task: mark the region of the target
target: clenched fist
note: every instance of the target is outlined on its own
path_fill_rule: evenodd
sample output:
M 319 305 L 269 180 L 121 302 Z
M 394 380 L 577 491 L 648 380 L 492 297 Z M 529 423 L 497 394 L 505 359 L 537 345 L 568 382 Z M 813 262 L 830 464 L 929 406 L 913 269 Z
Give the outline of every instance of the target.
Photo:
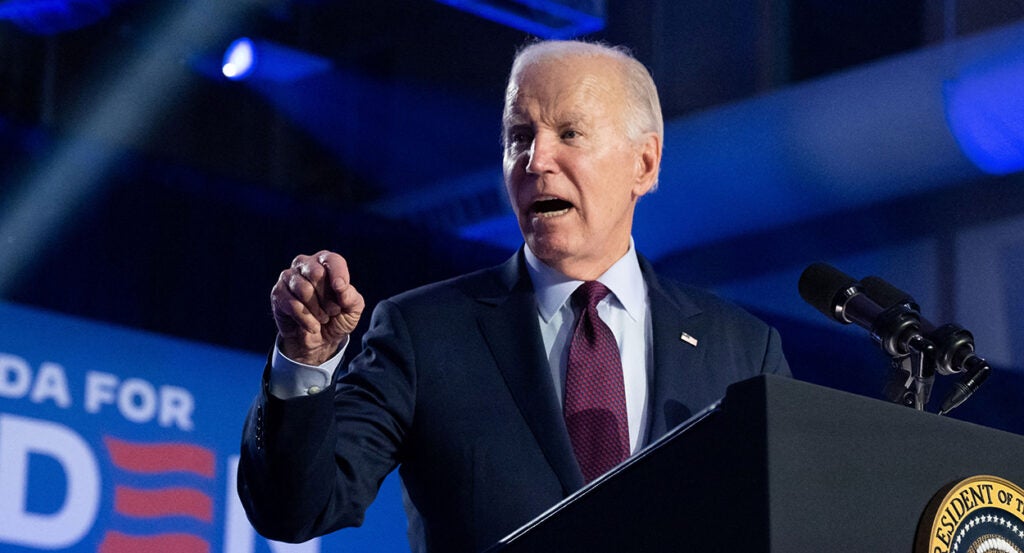
M 293 361 L 313 365 L 321 364 L 333 356 L 341 345 L 354 330 L 365 306 L 363 297 L 350 282 L 348 267 L 344 258 L 333 252 L 321 251 L 311 256 L 301 255 L 295 258 L 290 268 L 282 272 L 271 293 L 271 304 L 274 318 L 281 338 L 280 345 L 281 352 Z

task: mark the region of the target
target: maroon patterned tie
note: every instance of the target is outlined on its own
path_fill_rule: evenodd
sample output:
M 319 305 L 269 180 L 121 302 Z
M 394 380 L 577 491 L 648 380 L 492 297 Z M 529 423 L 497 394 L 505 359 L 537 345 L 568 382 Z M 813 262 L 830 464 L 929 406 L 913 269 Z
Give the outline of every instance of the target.
M 613 334 L 607 325 L 599 318 L 596 306 L 611 291 L 599 282 L 593 281 L 582 284 L 572 295 L 574 306 L 579 306 L 579 314 L 570 344 L 566 375 L 564 416 L 574 451 L 586 482 L 590 482 L 625 459 L 629 451 L 629 441 L 622 369 L 618 347 Z

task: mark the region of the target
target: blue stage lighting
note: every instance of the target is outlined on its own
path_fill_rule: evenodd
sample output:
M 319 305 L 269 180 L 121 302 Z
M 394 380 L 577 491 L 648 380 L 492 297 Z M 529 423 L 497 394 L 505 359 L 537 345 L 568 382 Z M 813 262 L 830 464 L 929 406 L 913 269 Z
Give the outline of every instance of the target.
M 234 80 L 239 80 L 244 79 L 252 74 L 257 62 L 256 53 L 253 43 L 249 38 L 243 37 L 233 41 L 224 54 L 222 66 L 222 72 L 225 77 Z
M 598 31 L 604 28 L 605 0 L 436 0 L 439 2 L 545 39 L 566 39 Z
M 225 52 L 221 66 L 221 74 L 232 80 L 255 80 L 285 83 L 291 83 L 321 73 L 328 71 L 332 68 L 332 64 L 328 59 L 306 52 L 264 40 L 254 40 L 242 37 L 232 42 Z
M 962 151 L 974 164 L 987 173 L 1001 175 L 1024 170 L 1024 52 L 1016 52 L 961 71 L 959 77 L 944 84 L 945 107 L 948 124 Z
M 62 137 L 20 182 L 4 183 L 0 200 L 0 236 L 4 242 L 0 250 L 0 296 L 10 289 L 47 246 L 58 240 L 78 211 L 112 182 L 109 176 L 123 160 L 125 154 L 145 141 L 161 116 L 180 104 L 182 95 L 189 90 L 191 80 L 181 61 L 181 52 L 213 48 L 228 36 L 228 32 L 247 17 L 253 8 L 248 2 L 168 2 L 170 8 L 138 42 L 126 56 L 127 65 L 106 63 L 98 81 L 83 89 L 93 91 L 79 105 L 82 111 L 67 113 L 67 120 L 74 123 L 61 131 Z
M 85 27 L 109 15 L 112 5 L 124 0 L 7 0 L 0 3 L 0 20 L 8 20 L 27 32 L 42 35 L 52 35 Z

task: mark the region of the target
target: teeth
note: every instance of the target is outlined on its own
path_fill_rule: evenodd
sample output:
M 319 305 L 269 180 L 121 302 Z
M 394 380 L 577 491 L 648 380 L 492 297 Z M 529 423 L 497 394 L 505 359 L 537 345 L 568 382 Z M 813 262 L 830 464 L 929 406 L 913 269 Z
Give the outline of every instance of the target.
M 559 216 L 568 213 L 569 209 L 565 208 L 557 211 L 536 212 L 536 215 L 543 218 L 549 218 Z

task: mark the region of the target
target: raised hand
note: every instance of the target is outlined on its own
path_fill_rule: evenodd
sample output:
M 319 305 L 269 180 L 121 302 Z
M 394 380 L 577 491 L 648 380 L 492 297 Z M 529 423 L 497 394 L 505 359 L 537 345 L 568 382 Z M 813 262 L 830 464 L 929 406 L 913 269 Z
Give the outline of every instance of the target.
M 340 346 L 355 329 L 365 305 L 363 297 L 350 282 L 350 276 L 346 260 L 336 253 L 324 250 L 311 256 L 299 255 L 293 260 L 291 267 L 282 272 L 271 293 L 271 306 L 281 339 L 280 348 L 283 354 L 294 361 L 312 365 L 319 365 L 335 354 Z

